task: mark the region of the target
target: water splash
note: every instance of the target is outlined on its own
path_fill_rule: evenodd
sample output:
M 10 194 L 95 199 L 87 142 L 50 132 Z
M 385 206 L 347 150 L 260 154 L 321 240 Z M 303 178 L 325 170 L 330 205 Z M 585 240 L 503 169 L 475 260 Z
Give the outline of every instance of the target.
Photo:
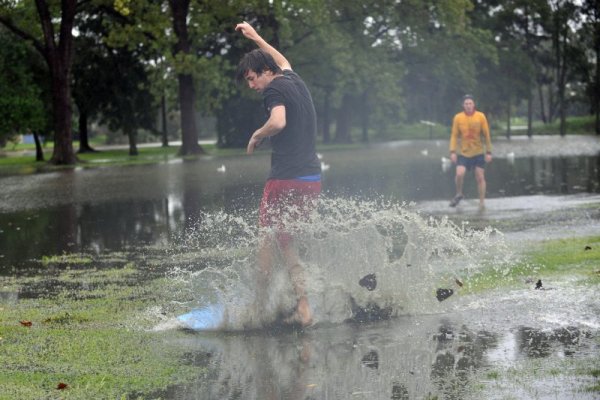
M 413 210 L 413 205 L 337 198 L 321 200 L 318 208 L 306 222 L 293 221 L 293 242 L 304 269 L 306 289 L 316 323 L 338 323 L 349 320 L 361 320 L 359 313 L 379 313 L 375 318 L 409 314 L 442 312 L 450 301 L 440 302 L 436 297 L 437 288 L 452 288 L 454 292 L 461 290 L 455 280 L 466 280 L 483 266 L 494 266 L 500 270 L 509 264 L 511 256 L 500 232 L 490 228 L 470 229 L 467 223 L 459 226 L 447 219 L 425 216 Z M 258 305 L 256 250 L 266 234 L 275 237 L 276 232 L 258 232 L 256 214 L 218 212 L 202 214 L 197 224 L 178 239 L 169 251 L 175 265 L 167 275 L 170 313 L 176 314 L 212 304 L 224 304 L 225 312 L 221 329 L 232 330 L 261 328 L 294 308 L 295 300 L 285 261 L 280 256 L 275 262 L 266 304 Z

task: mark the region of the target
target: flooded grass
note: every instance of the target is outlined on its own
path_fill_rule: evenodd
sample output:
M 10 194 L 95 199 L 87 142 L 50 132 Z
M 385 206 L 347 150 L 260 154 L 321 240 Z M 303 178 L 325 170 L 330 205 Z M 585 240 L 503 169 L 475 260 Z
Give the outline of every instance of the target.
M 202 367 L 186 365 L 181 361 L 186 350 L 172 341 L 165 345 L 163 334 L 146 332 L 143 315 L 156 301 L 156 293 L 161 291 L 161 279 L 147 281 L 142 284 L 132 284 L 139 272 L 132 264 L 124 268 L 64 270 L 52 278 L 54 283 L 59 282 L 62 289 L 58 294 L 51 290 L 36 297 L 26 298 L 4 296 L 0 306 L 0 357 L 3 361 L 0 366 L 0 399 L 28 399 L 57 398 L 70 399 L 115 398 L 121 399 L 142 398 L 147 394 L 190 379 L 202 372 Z M 1 278 L 0 290 L 4 293 L 22 293 L 49 278 L 39 277 Z M 182 332 L 170 332 L 168 336 L 186 335 Z M 68 385 L 63 389 L 58 389 L 61 383 Z
M 522 261 L 517 262 L 513 265 L 498 267 L 489 267 L 471 274 L 465 284 L 465 294 L 504 287 L 522 288 L 535 286 L 539 279 L 543 283 L 546 278 L 562 276 L 568 276 L 576 279 L 576 283 L 590 285 L 600 285 L 600 236 L 592 236 L 594 237 L 549 240 L 530 245 L 531 247 L 524 255 Z
M 148 331 L 160 318 L 160 311 L 166 312 L 169 283 L 164 265 L 171 265 L 170 255 L 161 253 L 157 249 L 144 252 L 138 249 L 134 252 L 143 256 L 131 258 L 127 253 L 117 252 L 104 255 L 68 254 L 38 259 L 38 273 L 0 277 L 0 376 L 0 399 L 29 399 L 52 398 L 75 399 L 106 398 L 131 399 L 164 397 L 170 387 L 183 387 L 190 382 L 198 382 L 207 372 L 207 364 L 203 362 L 189 362 L 189 334 L 180 330 Z M 550 398 L 544 387 L 556 388 L 556 381 L 566 383 L 563 394 L 591 398 L 599 393 L 600 360 L 593 354 L 581 354 L 576 357 L 552 358 L 536 355 L 537 347 L 528 353 L 528 358 L 496 363 L 480 370 L 478 379 L 469 379 L 469 386 L 465 387 L 459 375 L 447 381 L 449 393 L 459 393 L 462 398 L 475 398 L 486 393 L 505 395 L 509 393 L 516 398 Z M 598 285 L 600 281 L 600 235 L 591 237 L 546 241 L 533 244 L 521 260 L 513 266 L 491 267 L 466 279 L 461 294 L 479 293 L 505 287 L 531 290 L 537 279 L 555 282 L 566 279 L 570 285 Z M 563 330 L 534 334 L 532 330 L 524 329 L 519 332 L 525 338 L 541 336 L 541 350 L 547 342 L 552 346 L 577 346 L 577 342 L 565 342 Z M 462 343 L 456 350 L 465 355 L 469 347 Z M 584 331 L 576 331 L 571 338 L 587 337 Z M 59 390 L 61 383 L 68 386 Z
M 600 362 L 597 357 L 591 356 L 583 358 L 576 358 L 550 359 L 546 358 L 521 360 L 508 367 L 483 373 L 479 378 L 474 380 L 479 383 L 473 385 L 469 399 L 492 398 L 513 399 L 548 399 L 552 398 L 595 399 L 600 389 L 599 377 L 593 374 Z M 562 382 L 558 387 L 556 382 Z

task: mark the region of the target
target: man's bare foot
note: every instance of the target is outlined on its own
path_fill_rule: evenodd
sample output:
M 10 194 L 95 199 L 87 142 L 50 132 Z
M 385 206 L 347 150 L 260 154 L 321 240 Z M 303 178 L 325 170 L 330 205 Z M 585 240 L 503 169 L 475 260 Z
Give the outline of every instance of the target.
M 296 311 L 289 317 L 285 319 L 285 323 L 292 324 L 296 323 L 304 327 L 310 326 L 312 323 L 312 313 L 309 305 L 306 296 L 302 296 L 298 301 Z

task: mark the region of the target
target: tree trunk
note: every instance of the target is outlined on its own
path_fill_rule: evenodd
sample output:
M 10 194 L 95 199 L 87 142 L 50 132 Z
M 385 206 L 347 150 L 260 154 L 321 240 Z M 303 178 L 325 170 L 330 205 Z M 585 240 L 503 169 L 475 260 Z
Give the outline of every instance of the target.
M 349 95 L 345 94 L 343 97 L 342 103 L 337 113 L 336 122 L 336 131 L 335 135 L 334 142 L 339 143 L 350 143 L 351 141 L 350 131 L 351 121 L 350 119 L 351 115 L 351 100 Z
M 71 104 L 70 75 L 73 51 L 73 40 L 72 31 L 77 5 L 77 0 L 61 0 L 61 16 L 59 40 L 56 45 L 53 21 L 48 5 L 45 0 L 36 0 L 36 4 L 44 37 L 43 54 L 48 65 L 51 78 L 51 87 L 54 122 L 54 146 L 53 153 L 50 163 L 70 165 L 76 163 L 77 159 L 73 150 L 71 120 L 72 115 Z
M 596 89 L 594 93 L 594 99 L 592 100 L 594 103 L 594 110 L 596 110 L 596 135 L 600 135 L 600 38 L 597 37 L 596 41 L 599 43 L 596 47 L 596 79 L 595 81 Z
M 162 130 L 162 147 L 168 147 L 169 145 L 168 139 L 167 118 L 166 101 L 164 93 L 161 98 L 161 108 Z
M 566 101 L 565 97 L 566 83 L 566 73 L 567 69 L 566 54 L 566 48 L 567 32 L 565 29 L 562 39 L 562 52 L 559 53 L 560 56 L 559 61 L 559 79 L 558 81 L 559 89 L 558 93 L 559 97 L 559 106 L 560 128 L 560 136 L 563 137 L 566 135 Z
M 361 100 L 362 105 L 361 109 L 361 113 L 362 133 L 362 142 L 365 143 L 369 142 L 368 135 L 369 120 L 368 99 L 368 94 L 366 90 L 362 93 Z
M 96 152 L 89 144 L 88 135 L 88 114 L 86 109 L 81 107 L 79 109 L 79 117 L 78 121 L 79 125 L 79 137 L 80 143 L 78 153 L 83 153 Z
M 506 138 L 509 139 L 511 138 L 511 101 L 510 97 L 507 101 L 507 123 L 506 134 Z
M 543 89 L 543 84 L 540 82 L 538 82 L 538 91 L 540 103 L 540 108 L 541 118 L 543 123 L 545 124 L 549 123 L 546 115 L 544 98 Z
M 33 134 L 34 139 L 36 148 L 36 161 L 44 161 L 44 156 L 40 138 L 38 133 L 34 131 Z
M 127 132 L 128 139 L 129 143 L 129 155 L 132 156 L 136 156 L 140 153 L 138 153 L 136 137 L 137 136 L 136 131 L 133 129 Z
M 525 36 L 526 44 L 525 42 L 526 53 L 532 62 L 533 60 L 531 46 L 530 23 L 530 12 L 529 5 L 525 4 L 524 10 L 525 16 L 525 22 L 524 26 L 525 32 Z M 533 114 L 532 108 L 533 98 L 533 89 L 531 85 L 533 79 L 529 79 L 528 82 L 527 112 L 527 136 L 532 139 L 532 122 Z
M 527 101 L 527 114 L 528 112 L 527 121 L 527 137 L 532 138 L 533 133 L 532 129 L 533 111 L 533 94 L 531 90 L 530 89 Z
M 200 154 L 205 152 L 198 143 L 198 133 L 196 128 L 194 107 L 195 105 L 195 92 L 194 83 L 192 75 L 184 73 L 178 73 L 179 91 L 178 89 L 181 117 L 182 145 L 179 151 L 179 155 Z M 173 26 L 177 41 L 175 45 L 174 52 L 176 56 L 181 53 L 188 56 L 191 52 L 187 22 L 190 2 L 190 0 L 169 0 L 173 19 Z
M 331 123 L 330 118 L 331 118 L 330 109 L 330 94 L 332 93 L 328 89 L 325 94 L 324 102 L 322 119 L 323 141 L 325 143 L 330 143 L 331 139 L 330 128 Z
M 179 155 L 202 154 L 205 153 L 198 143 L 198 135 L 196 127 L 194 104 L 195 104 L 195 92 L 193 78 L 191 75 L 185 74 L 178 74 L 179 90 L 179 97 L 181 116 L 182 145 L 179 151 Z
M 59 165 L 71 165 L 78 162 L 73 149 L 72 138 L 72 129 L 71 122 L 72 114 L 70 94 L 69 71 L 61 65 L 63 63 L 56 60 L 55 65 L 51 68 L 52 82 L 52 101 L 54 120 L 54 145 L 53 154 L 50 162 Z

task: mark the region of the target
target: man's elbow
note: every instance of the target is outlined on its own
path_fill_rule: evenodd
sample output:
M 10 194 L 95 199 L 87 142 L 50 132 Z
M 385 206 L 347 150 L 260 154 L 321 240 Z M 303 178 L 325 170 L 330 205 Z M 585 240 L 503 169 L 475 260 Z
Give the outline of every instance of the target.
M 284 120 L 274 120 L 276 121 L 272 121 L 272 128 L 276 131 L 278 132 L 282 130 L 286 127 L 286 121 Z

